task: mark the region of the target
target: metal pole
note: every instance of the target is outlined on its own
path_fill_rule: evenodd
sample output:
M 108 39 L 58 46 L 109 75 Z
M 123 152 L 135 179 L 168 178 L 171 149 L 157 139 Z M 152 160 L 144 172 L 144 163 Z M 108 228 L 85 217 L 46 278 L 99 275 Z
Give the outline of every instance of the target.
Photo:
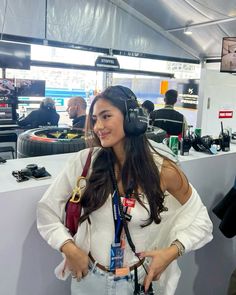
M 5 79 L 6 79 L 6 69 L 4 68 L 2 68 L 2 78 Z

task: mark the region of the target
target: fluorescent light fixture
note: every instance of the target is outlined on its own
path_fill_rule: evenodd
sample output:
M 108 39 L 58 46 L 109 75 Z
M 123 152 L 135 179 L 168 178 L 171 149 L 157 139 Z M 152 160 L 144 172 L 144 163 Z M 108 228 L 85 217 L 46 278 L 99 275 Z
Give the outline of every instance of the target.
M 186 27 L 184 30 L 184 34 L 188 35 L 192 35 L 192 31 L 188 28 L 190 27 Z

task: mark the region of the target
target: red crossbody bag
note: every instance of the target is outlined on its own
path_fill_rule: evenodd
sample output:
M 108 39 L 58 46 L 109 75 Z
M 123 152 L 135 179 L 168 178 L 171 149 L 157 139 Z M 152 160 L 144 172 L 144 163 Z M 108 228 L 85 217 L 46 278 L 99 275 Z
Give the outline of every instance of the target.
M 69 230 L 73 237 L 76 233 L 78 229 L 79 221 L 81 214 L 82 209 L 81 202 L 81 198 L 82 194 L 81 189 L 81 182 L 85 182 L 86 178 L 91 162 L 92 155 L 93 149 L 90 149 L 89 153 L 86 160 L 81 176 L 78 178 L 76 187 L 73 190 L 66 204 L 65 209 L 65 225 Z

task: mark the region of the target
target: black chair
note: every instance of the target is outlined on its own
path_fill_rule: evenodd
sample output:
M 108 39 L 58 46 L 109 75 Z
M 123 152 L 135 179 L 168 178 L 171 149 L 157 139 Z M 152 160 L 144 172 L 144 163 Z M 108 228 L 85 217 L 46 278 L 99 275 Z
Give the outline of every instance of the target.
M 10 152 L 12 153 L 12 157 L 13 159 L 15 158 L 14 155 L 14 153 L 17 159 L 17 134 L 13 132 L 9 133 L 0 133 L 0 143 L 7 143 L 14 142 L 15 144 L 15 148 L 11 146 L 0 146 L 0 153 L 5 153 Z

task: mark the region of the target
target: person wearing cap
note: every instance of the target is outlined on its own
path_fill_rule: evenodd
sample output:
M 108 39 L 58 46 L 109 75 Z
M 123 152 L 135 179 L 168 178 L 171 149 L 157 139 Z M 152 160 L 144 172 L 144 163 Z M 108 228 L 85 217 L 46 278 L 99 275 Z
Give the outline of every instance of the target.
M 73 120 L 72 122 L 73 128 L 80 128 L 84 129 L 85 125 L 86 117 L 86 110 L 87 104 L 84 98 L 79 96 L 77 97 L 73 97 L 69 99 L 67 106 L 67 111 L 69 115 L 69 118 Z
M 157 127 L 161 128 L 167 132 L 168 136 L 174 135 L 182 137 L 182 135 L 186 133 L 187 127 L 187 123 L 185 118 L 184 115 L 174 109 L 174 106 L 177 101 L 178 96 L 178 92 L 173 89 L 169 89 L 165 94 L 164 100 L 165 104 L 164 108 L 153 111 L 151 115 L 152 124 Z
M 186 252 L 200 248 L 212 239 L 212 225 L 206 209 L 197 192 L 189 182 L 179 167 L 166 157 L 161 156 L 150 144 L 146 136 L 147 124 L 147 119 L 143 110 L 138 104 L 135 94 L 129 88 L 119 85 L 109 87 L 94 98 L 89 109 L 86 127 L 86 138 L 91 148 L 82 150 L 73 155 L 39 202 L 37 209 L 37 226 L 40 233 L 50 246 L 63 253 L 64 259 L 54 272 L 58 278 L 65 280 L 67 276 L 72 276 L 71 285 L 71 295 L 114 294 L 128 295 L 139 294 L 152 294 L 152 285 L 159 290 L 156 294 L 174 295 L 180 275 L 176 260 Z M 65 207 L 68 202 L 68 192 L 72 192 L 79 176 L 85 174 L 85 167 L 87 172 L 81 196 L 82 211 L 79 221 L 79 226 L 72 233 L 70 225 L 65 226 Z
M 48 98 L 43 99 L 38 110 L 34 110 L 30 113 L 25 118 L 21 119 L 18 120 L 18 125 L 22 127 L 33 128 L 37 128 L 43 126 L 57 126 L 60 117 L 58 113 L 56 112 L 55 103 L 53 99 L 48 97 Z

